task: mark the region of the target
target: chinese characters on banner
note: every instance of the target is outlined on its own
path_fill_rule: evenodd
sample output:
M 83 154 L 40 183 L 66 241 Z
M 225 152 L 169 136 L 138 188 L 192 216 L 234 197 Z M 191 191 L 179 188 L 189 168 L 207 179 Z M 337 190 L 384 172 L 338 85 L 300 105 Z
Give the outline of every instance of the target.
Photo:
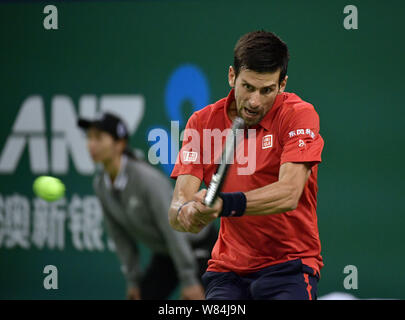
M 83 251 L 103 251 L 107 249 L 111 251 L 115 250 L 113 242 L 110 238 L 103 239 L 104 232 L 102 211 L 101 206 L 98 200 L 95 196 L 88 195 L 81 197 L 76 194 L 73 195 L 69 202 L 64 198 L 54 202 L 47 202 L 39 198 L 31 198 L 15 193 L 17 194 L 7 195 L 0 194 L 0 248 L 7 249 L 21 248 L 26 249 L 36 248 L 40 250 L 45 249 L 56 250 L 64 250 L 68 239 L 67 233 L 70 233 L 70 238 L 73 246 L 76 250 Z

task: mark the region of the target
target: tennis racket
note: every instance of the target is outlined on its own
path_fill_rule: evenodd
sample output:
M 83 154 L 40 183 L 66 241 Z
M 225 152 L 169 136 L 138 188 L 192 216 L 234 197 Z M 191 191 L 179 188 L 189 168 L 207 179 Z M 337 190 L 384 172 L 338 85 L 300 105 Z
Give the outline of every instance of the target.
M 244 120 L 238 116 L 233 122 L 231 130 L 226 137 L 226 141 L 225 148 L 222 153 L 221 158 L 221 162 L 218 167 L 216 173 L 214 173 L 211 180 L 205 197 L 203 202 L 205 206 L 212 207 L 221 189 L 227 173 L 231 160 L 233 159 L 236 142 L 236 130 L 244 128 L 245 124 Z

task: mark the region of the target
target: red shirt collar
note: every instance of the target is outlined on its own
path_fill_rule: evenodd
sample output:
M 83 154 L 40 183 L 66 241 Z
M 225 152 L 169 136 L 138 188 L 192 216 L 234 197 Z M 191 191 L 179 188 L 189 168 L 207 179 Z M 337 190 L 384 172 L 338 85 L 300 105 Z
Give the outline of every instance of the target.
M 256 125 L 250 128 L 252 128 L 252 129 L 256 128 L 260 126 L 269 131 L 271 126 L 271 121 L 275 112 L 282 104 L 285 96 L 284 93 L 280 93 L 282 94 L 278 94 L 271 108 L 260 122 Z M 228 109 L 233 101 L 235 101 L 234 88 L 232 88 L 228 95 L 225 102 L 224 113 L 226 123 L 227 127 L 231 127 L 232 123 L 227 113 Z

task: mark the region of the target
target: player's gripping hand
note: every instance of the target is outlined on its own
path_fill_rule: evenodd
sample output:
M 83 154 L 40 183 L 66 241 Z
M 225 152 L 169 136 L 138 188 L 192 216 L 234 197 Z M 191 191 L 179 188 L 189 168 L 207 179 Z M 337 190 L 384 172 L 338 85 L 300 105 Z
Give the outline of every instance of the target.
M 202 189 L 193 196 L 193 200 L 182 207 L 178 215 L 178 220 L 180 224 L 185 231 L 193 233 L 197 233 L 201 231 L 207 225 L 218 217 L 222 209 L 222 199 L 218 198 L 212 208 L 208 207 L 203 204 L 203 200 L 207 191 L 206 189 Z

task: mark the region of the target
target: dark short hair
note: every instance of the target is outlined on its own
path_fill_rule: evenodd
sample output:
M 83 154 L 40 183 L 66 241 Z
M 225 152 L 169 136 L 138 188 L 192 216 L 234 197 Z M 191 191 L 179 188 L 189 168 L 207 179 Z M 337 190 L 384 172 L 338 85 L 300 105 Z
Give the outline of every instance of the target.
M 271 32 L 261 30 L 247 33 L 238 40 L 234 49 L 234 68 L 236 76 L 237 77 L 242 69 L 248 69 L 260 73 L 272 73 L 280 69 L 280 75 L 279 84 L 286 77 L 287 72 L 289 57 L 288 47 L 278 36 Z

